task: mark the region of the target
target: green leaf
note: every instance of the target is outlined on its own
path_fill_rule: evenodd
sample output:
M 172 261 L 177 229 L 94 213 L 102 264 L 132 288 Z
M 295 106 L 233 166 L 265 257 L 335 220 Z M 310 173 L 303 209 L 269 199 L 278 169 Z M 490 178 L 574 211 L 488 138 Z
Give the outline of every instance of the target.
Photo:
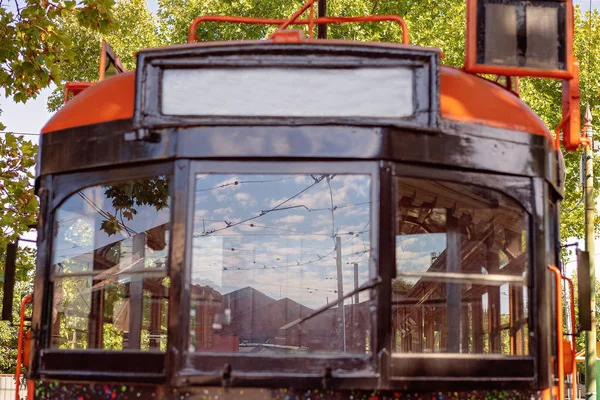
M 110 236 L 114 235 L 117 233 L 121 232 L 121 228 L 118 222 L 115 217 L 111 215 L 108 220 L 106 220 L 102 221 L 101 225 L 101 229 Z

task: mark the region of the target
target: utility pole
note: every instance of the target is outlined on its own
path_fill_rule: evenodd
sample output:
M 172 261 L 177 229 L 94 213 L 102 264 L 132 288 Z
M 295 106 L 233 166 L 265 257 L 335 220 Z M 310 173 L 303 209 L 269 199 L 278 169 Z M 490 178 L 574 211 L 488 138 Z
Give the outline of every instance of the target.
M 319 18 L 323 18 L 327 16 L 327 0 L 319 0 L 318 3 L 318 16 Z M 328 28 L 326 24 L 319 24 L 318 27 L 318 36 L 317 34 L 318 39 L 327 39 L 328 35 L 328 31 L 327 33 Z
M 339 327 L 340 349 L 341 353 L 346 351 L 345 334 L 345 315 L 343 295 L 343 275 L 342 266 L 341 237 L 337 235 L 335 239 L 336 245 L 337 257 L 336 261 L 337 271 L 338 311 Z
M 354 265 L 354 290 L 357 290 L 358 288 L 359 279 L 358 268 L 358 263 L 355 262 Z M 359 302 L 359 295 L 358 291 L 355 295 L 354 303 L 356 306 Z
M 586 376 L 586 399 L 591 400 L 596 400 L 596 396 L 598 392 L 596 374 L 596 333 L 595 329 L 596 325 L 594 313 L 596 303 L 595 294 L 595 267 L 594 256 L 595 252 L 594 245 L 594 235 L 595 199 L 593 187 L 593 138 L 592 117 L 588 103 L 586 106 L 586 110 L 584 118 L 584 133 L 589 139 L 589 143 L 584 149 L 585 170 L 584 177 L 585 223 L 585 248 L 590 254 L 589 266 L 590 270 L 590 285 L 592 320 L 592 330 L 587 332 L 585 336 L 586 352 L 585 360 L 586 366 L 585 372 Z

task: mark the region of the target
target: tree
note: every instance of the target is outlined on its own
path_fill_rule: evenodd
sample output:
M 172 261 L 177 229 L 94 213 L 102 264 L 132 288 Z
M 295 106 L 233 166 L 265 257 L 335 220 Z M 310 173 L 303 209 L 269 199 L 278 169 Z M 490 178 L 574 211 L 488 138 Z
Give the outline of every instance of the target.
M 12 242 L 22 233 L 29 230 L 31 225 L 35 224 L 38 210 L 38 203 L 31 187 L 31 181 L 33 177 L 32 169 L 35 164 L 37 151 L 37 146 L 28 141 L 9 133 L 0 138 L 0 201 L 2 205 L 0 209 L 0 248 L 4 249 L 7 243 Z
M 192 20 L 199 15 L 237 15 L 280 18 L 288 17 L 305 2 L 299 0 L 284 2 L 269 0 L 252 0 L 241 2 L 226 0 L 213 1 L 195 0 L 160 0 L 156 18 L 149 12 L 144 0 L 122 0 L 114 8 L 113 23 L 108 31 L 94 32 L 81 26 L 74 17 L 60 19 L 61 28 L 70 36 L 75 57 L 67 63 L 59 64 L 64 81 L 95 81 L 98 74 L 98 59 L 101 38 L 107 40 L 129 70 L 135 68 L 134 53 L 148 47 L 186 43 L 188 29 Z M 395 0 L 382 2 L 378 0 L 329 0 L 329 15 L 355 15 L 395 13 L 403 15 L 411 28 L 412 42 L 423 46 L 442 47 L 445 52 L 445 63 L 456 66 L 461 66 L 464 50 L 465 4 L 460 0 L 421 1 Z M 375 23 L 371 24 L 349 24 L 340 26 L 330 25 L 330 37 L 341 39 L 401 42 L 401 29 L 395 23 Z M 262 39 L 276 28 L 253 25 L 213 23 L 199 25 L 198 34 L 202 40 Z M 49 108 L 54 111 L 61 106 L 62 90 L 58 89 L 53 96 Z
M 15 0 L 13 12 L 0 1 L 0 85 L 6 97 L 17 102 L 25 102 L 31 98 L 35 98 L 43 88 L 47 87 L 53 82 L 60 82 L 62 70 L 57 67 L 66 63 L 74 57 L 71 47 L 71 38 L 58 23 L 58 20 L 69 17 L 75 19 L 82 28 L 104 31 L 111 22 L 110 10 L 115 0 L 92 0 L 53 2 L 45 0 Z M 25 231 L 34 223 L 37 210 L 37 204 L 31 184 L 33 177 L 31 169 L 34 165 L 37 148 L 29 142 L 9 134 L 0 140 L 0 198 L 3 206 L 0 210 L 0 258 L 2 258 L 6 243 L 13 240 Z M 0 122 L 0 132 L 7 128 Z
M 50 97 L 48 107 L 50 111 L 56 111 L 63 105 L 64 83 L 71 81 L 96 81 L 98 77 L 101 42 L 104 38 L 111 45 L 126 69 L 131 70 L 135 68 L 136 62 L 135 53 L 141 49 L 160 46 L 165 44 L 159 38 L 157 25 L 154 17 L 147 8 L 145 0 L 122 0 L 114 6 L 112 14 L 112 22 L 108 29 L 102 30 L 93 29 L 82 25 L 75 15 L 68 15 L 58 19 L 57 23 L 69 39 L 74 57 L 56 62 L 61 74 L 61 80 Z
M 15 0 L 10 8 L 0 0 L 0 85 L 6 97 L 16 102 L 23 102 L 36 97 L 43 88 L 61 80 L 59 64 L 74 58 L 69 37 L 56 22 L 60 19 L 70 17 L 76 19 L 81 27 L 102 31 L 106 29 L 112 20 L 110 10 L 115 0 L 89 0 L 56 2 L 44 0 Z M 4 266 L 6 244 L 13 241 L 35 224 L 38 210 L 38 202 L 33 193 L 33 168 L 36 160 L 37 146 L 28 141 L 10 134 L 4 134 L 0 139 L 0 265 Z M 16 284 L 13 300 L 15 304 L 13 319 L 17 321 L 22 296 L 31 291 L 36 251 L 22 248 L 18 252 Z M 15 372 L 17 328 L 0 321 L 0 353 L 3 357 L 0 363 L 0 370 L 5 373 Z M 0 122 L 0 132 L 7 128 Z
M 57 67 L 57 62 L 74 58 L 70 46 L 70 39 L 56 22 L 60 19 L 69 16 L 76 18 L 81 26 L 90 29 L 105 30 L 111 21 L 110 9 L 115 0 L 92 0 L 53 2 L 45 0 L 28 0 L 24 1 L 14 0 L 16 11 L 11 11 L 0 2 L 0 35 L 3 39 L 0 43 L 0 86 L 5 90 L 5 96 L 17 102 L 25 102 L 31 98 L 35 98 L 43 88 L 49 86 L 52 81 L 60 82 L 60 71 Z
M 24 232 L 28 231 L 36 222 L 38 209 L 38 202 L 34 194 L 31 185 L 33 178 L 32 170 L 36 160 L 37 146 L 28 141 L 10 134 L 0 136 L 0 200 L 2 204 L 0 208 L 0 265 L 5 266 L 6 254 L 5 250 L 8 243 L 13 242 Z M 33 290 L 33 280 L 35 261 L 35 249 L 20 248 L 17 254 L 16 284 L 13 299 L 13 321 L 18 322 L 21 299 Z M 5 373 L 13 373 L 16 365 L 16 354 L 18 327 L 1 320 L 0 325 L 0 372 Z M 0 280 L 4 281 L 3 273 Z
M 61 79 L 59 66 L 74 58 L 70 45 L 71 38 L 56 21 L 69 17 L 76 19 L 83 29 L 105 30 L 111 20 L 110 8 L 115 0 L 96 0 L 68 1 L 57 3 L 46 1 L 27 0 L 25 2 L 14 0 L 15 11 L 11 11 L 0 2 L 0 85 L 6 97 L 17 102 L 24 102 L 37 96 L 40 90 Z M 38 206 L 31 183 L 33 176 L 31 169 L 34 165 L 37 146 L 7 133 L 0 141 L 0 198 L 3 206 L 0 210 L 0 259 L 3 259 L 6 243 L 15 239 L 24 232 L 35 222 Z M 7 128 L 0 122 L 0 130 Z
M 32 293 L 35 270 L 35 249 L 29 248 L 20 248 L 18 252 L 15 281 L 16 281 L 13 299 L 13 311 L 12 318 L 13 324 L 7 321 L 0 321 L 0 371 L 4 374 L 11 374 L 15 372 L 16 364 L 18 329 L 19 313 L 21 304 L 21 300 L 27 293 Z M 0 285 L 0 295 L 3 297 L 2 289 Z M 1 282 L 5 279 L 2 275 Z

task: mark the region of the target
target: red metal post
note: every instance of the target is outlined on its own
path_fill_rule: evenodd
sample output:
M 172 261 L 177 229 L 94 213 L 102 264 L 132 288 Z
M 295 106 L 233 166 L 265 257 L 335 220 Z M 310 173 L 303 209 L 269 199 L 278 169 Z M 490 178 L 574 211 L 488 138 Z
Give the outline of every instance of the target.
M 15 375 L 16 385 L 15 400 L 20 400 L 19 394 L 20 384 L 20 379 L 22 367 L 23 358 L 23 349 L 24 331 L 25 309 L 28 304 L 32 302 L 32 295 L 30 294 L 25 296 L 22 302 L 20 312 L 20 320 L 18 336 L 17 362 Z M 28 400 L 32 400 L 32 396 L 30 399 L 28 392 Z
M 281 25 L 290 21 L 286 19 L 257 18 L 245 17 L 217 16 L 211 15 L 205 16 L 197 17 L 190 26 L 188 34 L 188 43 L 193 43 L 200 40 L 196 34 L 197 27 L 200 23 L 207 22 L 223 22 L 262 25 Z M 408 28 L 405 21 L 399 16 L 395 15 L 374 15 L 372 16 L 338 17 L 333 17 L 317 18 L 313 20 L 313 24 L 339 24 L 357 22 L 386 22 L 384 21 L 396 22 L 401 26 L 402 32 L 402 44 L 410 44 Z M 296 20 L 292 23 L 287 25 L 307 25 L 311 22 L 306 19 L 301 20 Z
M 562 285 L 561 287 L 562 279 L 562 275 L 560 270 L 555 266 L 547 266 L 553 274 L 555 279 L 555 284 L 556 312 L 555 316 L 556 322 L 557 353 L 558 379 L 558 398 L 563 400 L 565 395 L 564 388 L 564 367 L 563 344 L 563 324 Z

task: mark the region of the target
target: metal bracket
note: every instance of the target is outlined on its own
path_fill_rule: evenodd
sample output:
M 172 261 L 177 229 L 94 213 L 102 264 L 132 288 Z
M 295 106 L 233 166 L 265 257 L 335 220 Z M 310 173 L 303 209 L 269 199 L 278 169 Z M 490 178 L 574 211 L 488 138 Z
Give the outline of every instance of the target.
M 158 143 L 161 141 L 161 137 L 160 133 L 146 129 L 142 128 L 124 134 L 124 139 L 126 142 L 137 141 L 145 141 L 153 143 Z

